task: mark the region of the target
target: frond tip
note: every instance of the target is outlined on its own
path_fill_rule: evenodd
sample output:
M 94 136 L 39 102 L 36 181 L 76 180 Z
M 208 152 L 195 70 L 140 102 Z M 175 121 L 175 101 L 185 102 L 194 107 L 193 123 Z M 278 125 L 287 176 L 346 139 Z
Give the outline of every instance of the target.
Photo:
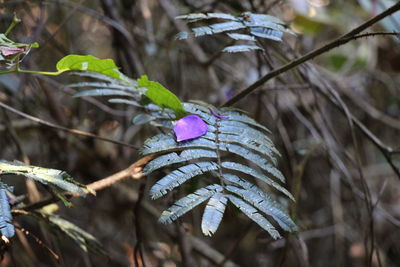
M 228 37 L 236 41 L 242 41 L 250 43 L 248 44 L 241 44 L 229 46 L 223 49 L 222 51 L 231 53 L 252 51 L 255 50 L 264 50 L 257 44 L 257 38 L 273 40 L 274 41 L 282 41 L 282 37 L 284 33 L 295 34 L 287 28 L 286 29 L 284 22 L 277 18 L 269 15 L 260 14 L 256 14 L 249 12 L 245 12 L 238 16 L 222 13 L 209 13 L 205 14 L 201 13 L 194 13 L 177 17 L 175 18 L 185 20 L 189 23 L 201 21 L 206 25 L 191 28 L 191 32 L 181 32 L 176 35 L 175 39 L 182 40 L 189 38 L 191 36 L 198 37 L 208 35 L 212 35 L 221 33 L 225 33 Z M 213 23 L 209 22 L 210 19 L 217 19 L 223 22 Z
M 294 199 L 290 192 L 280 184 L 286 182 L 283 174 L 276 168 L 278 152 L 267 134 L 269 130 L 240 111 L 225 108 L 220 110 L 198 103 L 184 103 L 185 111 L 201 118 L 207 125 L 208 130 L 205 134 L 186 141 L 180 141 L 178 136 L 171 132 L 157 135 L 147 140 L 141 150 L 142 155 L 157 153 L 157 156 L 144 167 L 143 171 L 146 176 L 162 168 L 171 168 L 170 172 L 156 182 L 150 189 L 150 194 L 153 199 L 159 198 L 175 188 L 200 175 L 206 179 L 197 179 L 198 183 L 207 185 L 182 198 L 162 213 L 159 221 L 163 223 L 171 223 L 197 206 L 208 200 L 202 217 L 201 228 L 204 235 L 211 236 L 216 232 L 222 220 L 227 205 L 229 201 L 252 220 L 265 230 L 275 239 L 280 237 L 279 232 L 267 217 L 283 229 L 290 232 L 297 231 L 297 227 L 285 210 L 275 201 L 271 195 L 256 185 L 248 181 L 243 177 L 249 177 L 254 180 L 263 183 L 292 200 Z M 216 178 L 219 182 L 209 185 L 205 182 Z
M 210 199 L 206 206 L 202 219 L 201 226 L 203 234 L 207 236 L 210 236 L 215 233 L 221 223 L 226 206 L 228 200 L 226 196 L 220 193 L 215 193 Z
M 220 185 L 214 184 L 198 190 L 191 194 L 190 194 L 183 198 L 179 200 L 169 208 L 162 213 L 159 219 L 159 223 L 170 223 L 174 221 L 178 218 L 198 205 L 205 201 L 212 196 L 216 194 L 220 194 L 223 189 Z

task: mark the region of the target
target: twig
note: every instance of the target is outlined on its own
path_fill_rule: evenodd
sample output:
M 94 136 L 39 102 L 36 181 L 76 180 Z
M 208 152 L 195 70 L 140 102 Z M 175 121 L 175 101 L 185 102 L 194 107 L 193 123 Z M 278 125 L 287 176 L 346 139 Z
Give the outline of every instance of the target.
M 276 5 L 281 4 L 279 3 L 283 0 L 275 0 L 267 6 L 265 8 L 264 13 L 268 13 L 270 10 L 271 9 Z
M 355 126 L 357 126 L 362 133 L 379 149 L 389 164 L 392 168 L 398 178 L 400 179 L 400 170 L 394 163 L 391 157 L 392 154 L 399 153 L 399 151 L 395 150 L 391 147 L 385 144 L 376 136 L 361 122 L 354 116 L 354 115 L 350 114 L 349 115 Z M 316 85 L 312 85 L 312 88 L 316 89 L 318 92 L 325 96 L 327 100 L 331 103 L 343 113 L 345 113 L 345 112 L 339 103 L 338 103 L 324 92 L 320 87 Z
M 90 133 L 75 129 L 73 129 L 61 126 L 41 119 L 30 115 L 15 109 L 12 107 L 2 102 L 0 102 L 0 107 L 4 108 L 5 109 L 18 115 L 38 123 L 46 126 L 67 132 L 73 134 L 89 137 L 100 140 L 112 143 L 129 147 L 136 149 L 138 149 L 139 148 L 135 146 L 128 143 L 123 142 L 103 137 Z
M 224 97 L 222 92 L 219 79 L 217 74 L 213 66 L 208 62 L 215 60 L 215 58 L 208 59 L 206 53 L 193 39 L 189 38 L 185 40 L 195 59 L 200 65 L 207 69 L 211 83 L 212 87 L 216 90 L 216 93 L 220 95 L 221 99 Z M 187 25 L 186 25 L 181 21 L 174 18 L 179 14 L 174 5 L 171 1 L 167 0 L 158 0 L 161 6 L 165 11 L 168 17 L 177 29 L 182 32 L 188 32 L 190 31 Z
M 239 247 L 239 246 L 242 241 L 250 231 L 253 224 L 253 223 L 251 220 L 245 227 L 245 228 L 242 232 L 238 237 L 234 244 L 228 251 L 224 256 L 224 259 L 216 266 L 219 267 L 224 266 L 224 264 L 228 261 L 230 257 L 232 257 L 235 252 Z
M 366 115 L 369 116 L 378 122 L 386 125 L 394 129 L 399 130 L 400 130 L 400 121 L 397 119 L 385 114 L 385 113 L 381 111 L 369 103 L 361 96 L 355 93 L 356 90 L 351 89 L 349 90 L 342 90 L 343 93 L 357 106 L 362 110 L 363 110 Z
M 341 98 L 337 91 L 332 88 L 327 86 L 327 88 L 335 101 L 336 101 L 342 110 L 345 115 L 349 125 L 351 136 L 352 142 L 354 146 L 355 152 L 355 161 L 361 183 L 362 188 L 365 198 L 365 202 L 367 210 L 369 217 L 369 223 L 371 252 L 368 251 L 368 235 L 366 236 L 365 243 L 365 249 L 366 249 L 369 261 L 367 263 L 368 266 L 372 266 L 372 261 L 373 253 L 375 249 L 374 228 L 373 211 L 371 199 L 371 195 L 370 190 L 363 174 L 362 168 L 361 166 L 362 164 L 360 156 L 360 150 L 358 140 L 355 135 L 354 122 L 352 118 L 353 116 L 347 107 L 347 106 Z
M 143 177 L 144 176 L 142 172 L 141 172 L 144 165 L 145 165 L 156 156 L 154 155 L 150 155 L 142 158 L 137 161 L 127 168 L 110 176 L 97 181 L 87 185 L 91 190 L 97 191 L 102 190 L 112 185 L 122 181 L 128 178 L 139 179 Z
M 142 172 L 142 167 L 156 156 L 150 155 L 142 158 L 137 161 L 131 165 L 127 168 L 112 175 L 92 183 L 87 185 L 90 191 L 94 191 L 96 192 L 104 189 L 122 181 L 129 178 L 138 179 L 142 178 L 144 176 Z M 43 207 L 50 204 L 58 202 L 59 198 L 54 197 L 50 197 L 50 198 L 28 205 L 20 209 L 27 211 L 35 210 Z M 70 193 L 63 193 L 67 198 L 81 196 L 79 195 L 74 195 Z
M 71 20 L 74 16 L 79 7 L 82 4 L 83 0 L 80 0 L 68 13 L 61 23 L 57 26 L 56 30 L 50 34 L 50 35 L 46 40 L 42 42 L 39 48 L 31 52 L 36 53 L 37 53 L 43 49 L 49 42 L 55 38 L 55 37 L 66 23 Z
M 14 13 L 11 23 L 4 34 L 6 36 L 10 33 L 15 26 L 21 22 L 21 20 L 17 17 L 15 13 Z
M 6 128 L 8 132 L 14 142 L 16 147 L 19 154 L 20 160 L 26 164 L 29 164 L 30 161 L 20 141 L 16 132 L 8 115 L 6 111 L 7 110 L 3 108 L 3 110 L 5 118 L 5 130 Z
M 197 267 L 197 265 L 193 258 L 192 253 L 192 247 L 188 237 L 190 237 L 189 236 L 184 228 L 181 221 L 178 219 L 174 226 L 176 235 L 176 241 L 178 245 L 179 251 L 181 255 L 181 263 L 183 267 Z
M 146 267 L 142 246 L 143 239 L 142 236 L 142 231 L 140 222 L 140 218 L 141 204 L 144 198 L 145 194 L 145 189 L 146 183 L 142 181 L 141 180 L 141 185 L 140 183 L 138 198 L 135 204 L 133 209 L 134 217 L 133 222 L 135 226 L 136 239 L 136 243 L 134 247 L 134 251 L 133 254 L 134 260 L 136 267 L 140 267 L 141 266 Z
M 60 256 L 58 255 L 47 245 L 38 237 L 26 229 L 18 225 L 14 225 L 16 229 L 17 229 L 27 236 L 31 236 L 39 246 L 43 247 L 44 249 L 48 251 L 51 256 L 57 261 L 60 259 Z
M 232 98 L 222 105 L 224 106 L 228 106 L 232 105 L 251 93 L 255 90 L 260 86 L 269 80 L 285 72 L 296 67 L 301 64 L 332 49 L 347 43 L 348 42 L 365 36 L 356 37 L 356 35 L 382 19 L 400 10 L 400 1 L 388 9 L 374 17 L 342 36 L 321 47 L 314 50 L 299 58 L 298 58 L 279 68 L 271 71 L 248 87 L 237 94 Z

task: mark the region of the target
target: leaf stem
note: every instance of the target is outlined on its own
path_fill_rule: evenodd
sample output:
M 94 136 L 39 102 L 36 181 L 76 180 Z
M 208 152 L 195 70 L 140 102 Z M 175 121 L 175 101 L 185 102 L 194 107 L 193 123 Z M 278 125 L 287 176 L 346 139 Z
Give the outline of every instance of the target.
M 11 24 L 9 26 L 4 34 L 6 36 L 8 35 L 15 26 L 21 22 L 21 20 L 17 17 L 15 13 L 14 13 Z
M 62 73 L 62 71 L 53 72 L 43 71 L 26 70 L 19 69 L 14 72 L 23 73 L 38 74 L 45 75 L 56 76 Z
M 63 72 L 53 72 L 41 71 L 27 70 L 19 69 L 19 67 L 14 69 L 6 71 L 0 71 L 0 75 L 4 74 L 17 73 L 23 73 L 38 74 L 45 75 L 56 76 L 62 73 Z

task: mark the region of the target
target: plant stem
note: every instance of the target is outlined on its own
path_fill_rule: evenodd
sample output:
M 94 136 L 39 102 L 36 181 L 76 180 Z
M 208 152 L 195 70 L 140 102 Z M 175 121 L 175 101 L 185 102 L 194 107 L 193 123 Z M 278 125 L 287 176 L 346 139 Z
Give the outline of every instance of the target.
M 394 5 L 383 12 L 372 18 L 349 32 L 325 45 L 312 51 L 301 57 L 292 61 L 285 65 L 277 69 L 271 71 L 255 82 L 248 87 L 237 94 L 225 103 L 224 102 L 223 106 L 230 106 L 241 100 L 243 98 L 251 93 L 263 84 L 273 78 L 289 70 L 294 68 L 303 63 L 332 49 L 347 43 L 348 42 L 357 39 L 356 35 L 377 22 L 390 15 L 400 10 L 400 1 Z
M 0 107 L 11 112 L 35 122 L 49 127 L 63 131 L 73 134 L 84 136 L 104 141 L 112 143 L 129 147 L 134 149 L 138 149 L 137 147 L 131 144 L 112 139 L 111 139 L 93 134 L 88 132 L 85 132 L 80 130 L 68 128 L 63 126 L 52 123 L 30 115 L 20 111 L 0 101 Z
M 49 72 L 43 71 L 25 70 L 16 68 L 16 69 L 5 71 L 0 71 L 0 75 L 4 74 L 17 73 L 23 73 L 38 74 L 45 75 L 56 76 L 62 73 L 63 72 Z
M 30 70 L 26 70 L 18 69 L 20 70 L 16 70 L 15 72 L 22 73 L 39 74 L 44 75 L 56 76 L 62 73 L 62 72 L 59 71 L 55 72 L 39 71 Z
M 13 18 L 11 23 L 4 34 L 6 36 L 8 35 L 15 26 L 21 22 L 21 20 L 17 17 L 15 13 L 14 12 Z

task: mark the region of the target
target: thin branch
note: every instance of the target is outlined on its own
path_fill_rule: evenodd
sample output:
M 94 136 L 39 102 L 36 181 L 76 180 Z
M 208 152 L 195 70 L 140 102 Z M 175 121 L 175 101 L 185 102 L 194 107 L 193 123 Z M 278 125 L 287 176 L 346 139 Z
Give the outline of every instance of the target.
M 230 248 L 224 256 L 224 258 L 221 262 L 217 264 L 217 267 L 219 267 L 224 266 L 224 265 L 234 254 L 238 249 L 240 244 L 247 235 L 251 229 L 253 223 L 251 220 L 245 227 L 243 231 L 239 234 L 238 233 L 238 237 L 235 242 Z
M 24 234 L 28 236 L 31 236 L 37 244 L 49 252 L 49 253 L 53 258 L 54 259 L 58 261 L 60 258 L 60 256 L 56 253 L 46 244 L 38 237 L 28 230 L 16 224 L 14 224 L 15 228 L 22 232 Z
M 128 179 L 128 178 L 139 179 L 143 177 L 142 169 L 144 165 L 155 157 L 155 155 L 149 155 L 140 159 L 131 165 L 127 168 L 112 175 L 92 183 L 87 185 L 90 191 L 94 191 L 96 192 L 102 190 L 122 181 Z M 51 197 L 46 199 L 26 206 L 20 209 L 27 211 L 35 210 L 43 207 L 50 204 L 58 202 L 60 199 L 55 197 Z M 68 198 L 82 196 L 77 194 L 72 194 L 67 192 L 63 194 Z
M 361 122 L 352 114 L 349 114 L 350 118 L 354 121 L 353 122 L 366 137 L 379 149 L 395 173 L 398 178 L 400 179 L 400 170 L 394 163 L 391 157 L 394 153 L 395 154 L 399 153 L 399 151 L 392 148 L 392 147 L 388 146 L 385 144 L 376 136 Z M 320 87 L 315 85 L 311 85 L 312 88 L 316 90 L 320 93 L 325 96 L 327 100 L 335 106 L 340 111 L 344 114 L 345 114 L 345 112 L 340 104 L 338 103 L 323 91 Z
M 113 143 L 116 144 L 126 146 L 132 148 L 137 149 L 139 148 L 131 144 L 103 137 L 90 133 L 75 129 L 73 129 L 61 126 L 41 119 L 30 115 L 15 109 L 12 107 L 2 102 L 0 102 L 0 107 L 1 107 L 20 116 L 21 116 L 35 122 L 46 126 L 73 134 L 89 137 L 100 140 Z
M 125 169 L 112 175 L 92 183 L 87 185 L 91 190 L 97 191 L 102 190 L 114 184 L 122 181 L 128 178 L 139 179 L 143 177 L 144 176 L 142 172 L 141 172 L 144 165 L 145 165 L 151 160 L 156 157 L 154 156 L 156 155 L 149 155 L 140 159 Z
M 263 84 L 273 78 L 287 71 L 296 67 L 301 64 L 306 62 L 332 49 L 347 43 L 358 38 L 366 37 L 362 36 L 357 37 L 356 35 L 382 19 L 400 10 L 400 1 L 398 3 L 364 23 L 342 36 L 321 47 L 314 50 L 299 58 L 294 60 L 283 66 L 277 69 L 271 71 L 248 87 L 237 94 L 232 98 L 222 105 L 225 106 L 230 106 L 239 101 L 246 96 L 251 93 Z M 391 35 L 395 35 L 394 33 Z
M 141 213 L 141 205 L 145 196 L 145 190 L 146 184 L 145 180 L 141 180 L 140 183 L 139 189 L 138 198 L 135 204 L 134 203 L 133 212 L 134 216 L 133 221 L 135 228 L 136 238 L 136 242 L 135 242 L 133 255 L 135 264 L 136 267 L 146 267 L 146 265 L 143 250 L 143 242 L 142 229 L 140 221 Z

